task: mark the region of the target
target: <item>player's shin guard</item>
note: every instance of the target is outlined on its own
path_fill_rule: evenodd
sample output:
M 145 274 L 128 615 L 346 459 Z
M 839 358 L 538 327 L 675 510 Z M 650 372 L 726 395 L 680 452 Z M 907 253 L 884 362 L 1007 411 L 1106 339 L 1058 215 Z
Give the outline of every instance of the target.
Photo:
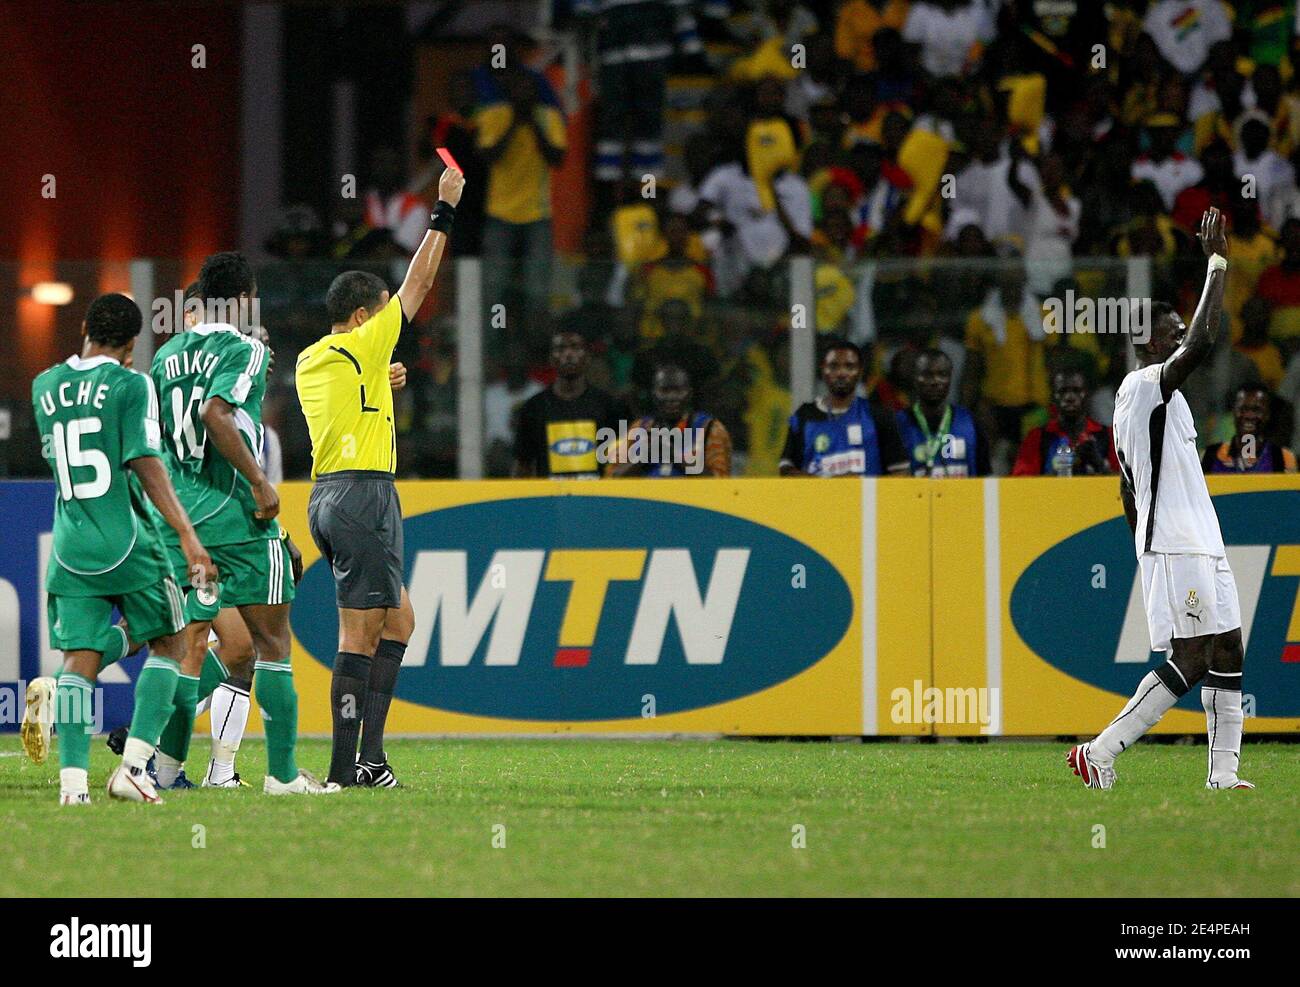
M 149 655 L 136 682 L 134 712 L 124 753 L 124 761 L 132 768 L 142 768 L 155 749 L 159 738 L 174 710 L 174 702 L 180 673 L 178 662 L 157 655 Z
M 1168 662 L 1143 677 L 1136 692 L 1120 713 L 1090 745 L 1090 752 L 1101 763 L 1108 764 L 1152 728 L 1190 687 L 1173 663 Z
M 346 786 L 355 784 L 358 741 L 367 698 L 371 659 L 367 656 L 357 653 L 339 652 L 334 663 L 331 686 L 331 700 L 333 740 L 330 770 L 327 780 Z
M 1207 781 L 1207 788 L 1230 788 L 1238 783 L 1238 770 L 1244 718 L 1241 703 L 1241 672 L 1231 674 L 1208 672 L 1201 690 L 1202 703 L 1206 714 L 1209 745 L 1209 765 Z
M 233 779 L 235 759 L 245 731 L 250 708 L 250 693 L 252 684 L 250 680 L 232 678 L 217 687 L 212 694 L 211 710 L 212 760 L 206 780 L 206 784 L 215 785 L 223 784 Z
M 263 718 L 266 735 L 268 774 L 285 784 L 296 779 L 299 774 L 295 756 L 297 735 L 298 703 L 290 662 L 287 658 L 280 661 L 267 661 L 259 660 L 255 662 L 256 696 Z
M 395 686 L 406 649 L 406 643 L 388 639 L 382 639 L 371 662 L 363 720 L 364 724 L 361 741 L 361 759 L 372 764 L 385 763 L 384 742 L 384 729 Z
M 94 685 L 82 676 L 65 671 L 58 677 L 54 707 L 54 722 L 59 741 L 59 759 L 64 790 L 86 791 L 86 774 L 89 767 L 91 737 L 94 731 L 93 703 Z M 68 779 L 77 777 L 66 772 L 79 771 L 80 785 L 67 785 Z
M 174 710 L 158 741 L 158 756 L 156 770 L 159 787 L 166 788 L 171 786 L 187 758 L 193 732 L 199 686 L 199 678 L 181 673 L 178 677 L 178 682 L 174 698 Z

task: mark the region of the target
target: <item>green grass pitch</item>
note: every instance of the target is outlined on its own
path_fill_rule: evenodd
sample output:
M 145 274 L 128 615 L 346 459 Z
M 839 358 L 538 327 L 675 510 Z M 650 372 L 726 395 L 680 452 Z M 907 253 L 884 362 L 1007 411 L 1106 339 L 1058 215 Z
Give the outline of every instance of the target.
M 28 764 L 12 734 L 0 738 L 0 896 L 429 896 L 433 895 L 1236 896 L 1300 896 L 1300 747 L 1251 743 L 1243 752 L 1243 775 L 1260 785 L 1255 792 L 1208 792 L 1202 788 L 1206 748 L 1144 744 L 1120 759 L 1118 786 L 1109 793 L 1086 791 L 1064 765 L 1065 745 L 1052 743 L 929 744 L 708 741 L 480 740 L 393 740 L 388 753 L 406 788 L 276 800 L 261 794 L 263 745 L 248 740 L 239 763 L 254 789 L 167 793 L 163 807 L 112 803 L 101 789 L 114 759 L 97 739 L 91 775 L 94 806 L 68 809 L 57 806 L 57 751 L 44 766 Z M 320 770 L 329 758 L 326 741 L 305 739 L 299 752 L 302 766 Z M 191 763 L 206 764 L 207 743 L 199 740 Z

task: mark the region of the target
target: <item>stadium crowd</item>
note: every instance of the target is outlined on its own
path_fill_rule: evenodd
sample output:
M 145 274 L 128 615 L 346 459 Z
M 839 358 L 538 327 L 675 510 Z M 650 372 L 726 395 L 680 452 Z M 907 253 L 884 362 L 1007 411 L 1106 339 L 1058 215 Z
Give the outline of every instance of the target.
M 484 448 L 488 475 L 535 474 L 539 402 L 544 425 L 589 387 L 608 420 L 658 420 L 675 408 L 679 424 L 702 410 L 725 431 L 729 474 L 778 475 L 792 434 L 789 333 L 792 319 L 809 318 L 822 341 L 847 341 L 860 361 L 858 394 L 908 455 L 908 472 L 934 471 L 925 451 L 949 406 L 970 447 L 966 475 L 1114 470 L 1108 430 L 1115 388 L 1130 364 L 1128 336 L 1121 332 L 1049 332 L 1043 303 L 1071 298 L 1167 300 L 1189 319 L 1205 269 L 1193 230 L 1209 205 L 1230 216 L 1230 269 L 1220 346 L 1184 389 L 1206 447 L 1236 448 L 1244 388 L 1262 441 L 1280 450 L 1300 441 L 1300 69 L 1296 0 L 1134 0 L 556 0 L 552 33 L 578 39 L 595 97 L 588 166 L 591 210 L 579 253 L 558 255 L 553 242 L 553 169 L 570 155 L 567 114 L 537 47 L 515 27 L 486 33 L 481 64 L 452 76 L 445 102 L 409 155 L 393 148 L 370 148 L 364 196 L 341 200 L 327 221 L 306 206 L 291 206 L 267 249 L 278 260 L 258 272 L 267 324 L 278 347 L 291 353 L 318 333 L 323 288 L 342 264 L 384 271 L 412 250 L 428 216 L 421 194 L 441 171 L 434 147 L 449 147 L 468 177 L 455 252 L 482 257 L 486 330 Z M 456 309 L 449 277 L 399 354 L 412 375 L 398 406 L 404 474 L 456 475 Z M 292 359 L 283 359 L 267 414 L 282 430 L 286 476 L 304 476 L 308 459 L 292 400 Z M 790 260 L 810 259 L 815 312 L 792 310 Z M 655 387 L 663 373 L 688 389 L 688 407 L 662 406 Z M 1215 459 L 1245 469 L 1284 469 L 1295 460 L 1278 455 Z M 557 353 L 582 350 L 581 387 L 567 390 Z
M 564 153 L 563 113 L 546 75 L 526 66 L 527 46 L 501 31 L 513 57 L 504 72 L 483 66 L 456 80 L 452 110 L 432 122 L 422 159 L 436 143 L 451 146 L 484 196 L 484 225 L 473 233 L 485 262 L 486 299 L 503 299 L 527 316 L 492 340 L 488 411 L 491 473 L 508 472 L 511 415 L 534 392 L 552 386 L 555 370 L 546 360 L 554 330 L 577 333 L 589 349 L 591 383 L 625 409 L 653 413 L 652 377 L 662 364 L 686 370 L 697 403 L 726 425 L 738 473 L 777 473 L 789 434 L 789 258 L 804 254 L 813 260 L 818 333 L 849 338 L 862 349 L 862 392 L 904 426 L 919 417 L 918 373 L 946 354 L 952 400 L 969 414 L 992 473 L 1108 468 L 1110 401 L 1129 360 L 1123 334 L 1045 333 L 1041 303 L 1052 297 L 1125 295 L 1128 260 L 1149 257 L 1149 293 L 1190 314 L 1203 271 L 1192 227 L 1210 204 L 1230 213 L 1232 264 L 1221 350 L 1187 390 L 1207 446 L 1233 439 L 1236 395 L 1247 384 L 1265 387 L 1267 441 L 1293 446 L 1294 404 L 1300 393 L 1300 82 L 1291 64 L 1296 34 L 1295 4 L 1170 0 L 1144 4 L 971 0 L 709 3 L 578 0 L 564 24 L 585 35 L 597 86 L 596 129 L 591 165 L 594 207 L 566 309 L 553 283 L 547 175 Z M 1089 444 L 1068 466 L 1049 447 L 1073 414 L 1059 405 L 1061 373 L 1088 402 L 1076 440 Z M 674 112 L 680 92 L 695 92 L 689 113 Z

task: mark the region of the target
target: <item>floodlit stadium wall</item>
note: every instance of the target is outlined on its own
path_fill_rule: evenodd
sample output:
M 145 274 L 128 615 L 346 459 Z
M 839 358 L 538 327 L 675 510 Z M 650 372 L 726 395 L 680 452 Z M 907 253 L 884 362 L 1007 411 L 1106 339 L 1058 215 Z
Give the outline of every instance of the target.
M 1157 657 L 1150 652 L 1133 548 L 1113 479 L 890 480 L 638 480 L 585 483 L 530 481 L 403 482 L 399 486 L 404 512 L 406 574 L 417 625 L 388 722 L 391 732 L 844 735 L 1084 735 L 1103 728 Z M 1246 649 L 1248 731 L 1300 731 L 1300 477 L 1210 478 L 1241 600 Z M 41 580 L 50 549 L 53 483 L 0 483 L 0 508 L 9 525 L 0 546 L 0 723 L 12 730 L 21 712 L 20 681 L 56 668 L 60 657 L 49 650 Z M 294 656 L 303 733 L 328 733 L 328 672 L 338 643 L 332 578 L 306 533 L 307 483 L 285 483 L 281 517 L 302 548 L 307 569 L 293 608 Z M 138 655 L 102 674 L 104 728 L 128 721 Z M 1196 689 L 1160 725 L 1162 732 L 1195 733 L 1205 729 Z

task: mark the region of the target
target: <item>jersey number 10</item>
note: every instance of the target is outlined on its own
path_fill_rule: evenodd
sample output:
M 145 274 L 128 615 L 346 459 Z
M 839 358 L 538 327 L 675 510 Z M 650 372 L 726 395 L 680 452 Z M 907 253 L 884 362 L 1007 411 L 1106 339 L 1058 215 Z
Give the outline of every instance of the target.
M 172 416 L 174 423 L 173 438 L 178 459 L 203 459 L 206 442 L 206 430 L 201 441 L 198 436 L 201 425 L 198 421 L 198 409 L 205 397 L 205 388 L 196 386 L 192 389 L 188 402 L 185 401 L 182 391 L 179 387 L 171 391 Z

